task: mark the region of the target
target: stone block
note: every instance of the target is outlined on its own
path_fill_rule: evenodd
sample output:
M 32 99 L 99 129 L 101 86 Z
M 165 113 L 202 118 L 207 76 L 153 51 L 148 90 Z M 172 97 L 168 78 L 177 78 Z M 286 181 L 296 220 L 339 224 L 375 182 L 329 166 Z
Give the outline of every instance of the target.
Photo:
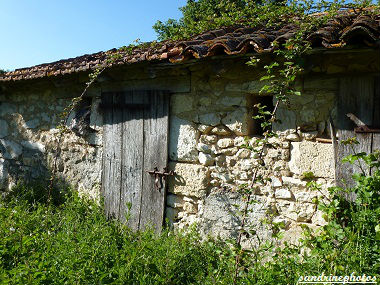
M 217 146 L 220 148 L 227 148 L 234 145 L 234 140 L 229 138 L 223 138 L 225 139 L 221 139 L 217 142 Z
M 215 159 L 209 154 L 201 152 L 200 152 L 198 156 L 198 159 L 201 164 L 205 166 L 210 166 L 214 164 L 215 163 Z
M 241 106 L 245 107 L 246 105 L 246 99 L 243 97 L 222 97 L 216 101 L 216 104 L 219 104 L 230 107 L 235 106 Z
M 226 128 L 227 127 L 217 126 L 219 127 L 215 127 L 211 129 L 210 133 L 216 135 L 218 135 L 227 136 L 232 134 L 231 131 Z
M 169 182 L 169 192 L 172 193 L 185 196 L 201 197 L 205 196 L 210 180 L 209 171 L 206 167 L 194 164 L 176 163 L 173 162 L 169 164 L 170 169 L 175 171 L 176 175 L 174 177 L 170 177 Z
M 184 94 L 186 95 L 180 94 L 173 94 L 171 97 L 171 112 L 174 114 L 178 114 L 191 111 L 193 110 L 193 96 L 190 95 L 192 94 Z
M 198 143 L 197 148 L 198 151 L 209 154 L 212 153 L 212 150 L 210 146 L 206 144 L 202 143 Z
M 246 149 L 241 149 L 236 153 L 236 157 L 240 158 L 241 159 L 249 158 L 251 156 L 252 152 L 250 150 Z
M 221 114 L 217 113 L 208 113 L 200 115 L 199 116 L 199 123 L 204 124 L 202 125 L 216 126 L 220 124 L 221 120 Z
M 203 143 L 208 144 L 212 144 L 217 142 L 217 136 L 215 135 L 201 135 L 200 137 L 200 141 Z
M 242 216 L 238 213 L 244 206 L 244 202 L 242 198 L 234 193 L 220 192 L 209 195 L 205 200 L 203 208 L 203 213 L 200 220 L 200 230 L 205 234 L 210 234 L 215 237 L 228 238 L 236 238 L 238 234 Z M 249 205 L 247 221 L 246 221 L 248 228 L 252 228 L 255 229 L 260 239 L 265 240 L 269 238 L 271 233 L 269 227 L 262 222 L 266 215 L 266 211 L 267 207 L 264 198 L 259 196 L 255 196 L 251 198 L 257 202 Z M 253 240 L 251 241 L 254 243 L 257 241 Z
M 248 135 L 248 130 L 249 130 L 248 126 L 248 122 L 249 118 L 246 108 L 239 108 L 234 111 L 229 113 L 222 119 L 222 123 L 237 135 Z
M 257 80 L 253 80 L 255 81 L 251 81 L 242 83 L 238 83 L 232 82 L 227 84 L 225 88 L 226 91 L 239 92 L 245 92 L 257 94 L 259 93 L 263 86 L 267 84 L 268 82 Z
M 0 102 L 0 116 L 5 116 L 16 112 L 17 108 L 14 104 Z
M 335 174 L 334 155 L 333 148 L 331 144 L 327 144 L 312 142 L 305 141 L 303 142 L 293 142 L 291 145 L 291 156 L 289 166 L 290 171 L 298 175 L 301 175 L 306 172 L 313 172 L 316 177 L 322 177 L 334 179 Z
M 170 126 L 169 149 L 169 155 L 170 159 L 175 161 L 190 162 L 197 162 L 198 158 L 197 143 L 198 136 L 197 131 L 193 126 L 191 122 L 172 116 L 170 120 Z
M 8 123 L 4 120 L 0 120 L 0 138 L 4 138 L 4 137 L 8 136 L 9 133 L 8 128 Z
M 43 144 L 36 142 L 26 141 L 22 141 L 21 144 L 24 147 L 31 150 L 36 151 L 43 153 L 45 152 L 45 146 Z
M 287 109 L 283 107 L 281 107 L 277 110 L 276 115 L 276 119 L 279 121 L 274 122 L 272 127 L 275 132 L 279 131 L 283 131 L 288 129 L 292 129 L 296 128 L 296 114 L 294 111 Z
M 9 140 L 0 139 L 0 151 L 5 159 L 17 159 L 22 153 L 22 146 L 19 144 L 13 141 Z
M 25 122 L 24 127 L 28 129 L 33 129 L 37 128 L 40 124 L 40 120 L 36 118 L 37 119 L 33 119 Z
M 279 188 L 281 189 L 276 189 L 275 193 L 275 197 L 278 199 L 284 199 L 289 200 L 293 199 L 293 195 L 292 192 L 285 188 Z

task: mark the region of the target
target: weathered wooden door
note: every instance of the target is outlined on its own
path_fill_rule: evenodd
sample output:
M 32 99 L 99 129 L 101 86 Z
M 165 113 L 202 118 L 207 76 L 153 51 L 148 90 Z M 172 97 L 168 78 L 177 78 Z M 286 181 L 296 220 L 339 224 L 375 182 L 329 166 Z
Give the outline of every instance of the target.
M 168 158 L 168 122 L 169 100 L 167 92 L 159 91 L 130 91 L 117 93 L 102 93 L 103 114 L 104 118 L 103 153 L 102 192 L 104 196 L 105 210 L 107 215 L 125 221 L 134 230 L 144 229 L 148 226 L 154 226 L 158 231 L 162 227 L 164 215 L 165 189 L 165 180 L 157 182 L 147 171 L 152 170 L 156 167 L 161 170 L 167 166 Z
M 359 165 L 351 165 L 347 163 L 343 164 L 340 160 L 350 154 L 364 152 L 369 153 L 380 148 L 380 134 L 373 131 L 365 132 L 356 132 L 355 129 L 357 126 L 352 119 L 350 119 L 346 114 L 352 114 L 371 129 L 380 129 L 380 81 L 378 76 L 354 76 L 340 79 L 340 89 L 337 106 L 338 110 L 337 130 L 337 134 L 339 141 L 337 145 L 336 158 L 336 179 L 339 186 L 354 186 L 354 182 L 352 179 L 352 174 L 364 170 L 367 175 L 371 170 L 366 167 L 363 162 Z M 356 145 L 342 145 L 342 141 L 352 137 L 356 137 L 360 144 Z

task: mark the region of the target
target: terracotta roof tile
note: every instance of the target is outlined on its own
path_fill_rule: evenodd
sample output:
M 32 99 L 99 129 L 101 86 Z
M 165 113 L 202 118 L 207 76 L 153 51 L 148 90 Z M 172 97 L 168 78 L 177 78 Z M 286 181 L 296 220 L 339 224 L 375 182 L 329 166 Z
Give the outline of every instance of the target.
M 137 48 L 130 51 L 120 51 L 121 57 L 111 65 L 114 66 L 146 61 L 158 61 L 181 62 L 191 59 L 196 59 L 218 55 L 230 55 L 269 52 L 273 51 L 273 41 L 283 43 L 297 31 L 298 26 L 288 24 L 277 30 L 260 27 L 245 27 L 239 26 L 222 28 L 206 32 L 196 36 L 192 40 L 173 42 L 163 42 L 144 48 Z M 354 43 L 359 43 L 371 46 L 380 40 L 380 15 L 362 15 L 351 12 L 342 12 L 322 27 L 309 35 L 308 39 L 313 47 L 335 48 Z M 0 81 L 15 81 L 67 74 L 84 71 L 92 70 L 99 66 L 111 66 L 107 61 L 108 56 L 115 54 L 118 49 L 113 49 L 106 52 L 100 52 L 27 68 L 19 69 L 0 75 Z

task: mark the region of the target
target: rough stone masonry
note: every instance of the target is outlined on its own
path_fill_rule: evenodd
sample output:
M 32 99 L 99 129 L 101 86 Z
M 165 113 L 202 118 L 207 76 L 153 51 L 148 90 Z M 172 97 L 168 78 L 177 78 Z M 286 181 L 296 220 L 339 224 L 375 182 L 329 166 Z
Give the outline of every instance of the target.
M 283 223 L 286 238 L 295 242 L 300 233 L 302 223 L 314 228 L 326 223 L 314 202 L 314 198 L 325 199 L 328 187 L 334 184 L 334 156 L 332 143 L 319 142 L 318 138 L 329 138 L 330 134 L 328 122 L 330 117 L 334 120 L 336 116 L 336 94 L 339 89 L 339 77 L 350 72 L 360 71 L 374 72 L 368 69 L 372 54 L 352 54 L 352 61 L 347 60 L 348 55 L 341 56 L 333 55 L 313 60 L 308 74 L 296 83 L 303 96 L 290 98 L 289 106 L 281 106 L 277 114 L 280 121 L 273 126 L 279 136 L 270 140 L 276 147 L 264 149 L 264 160 L 260 160 L 256 152 L 248 150 L 244 145 L 254 146 L 261 133 L 255 133 L 254 126 L 259 124 L 252 119 L 253 102 L 259 102 L 266 96 L 266 101 L 275 104 L 269 94 L 258 94 L 264 83 L 260 81 L 261 73 L 245 65 L 246 58 L 202 61 L 187 65 L 172 67 L 157 67 L 145 64 L 128 67 L 111 75 L 117 80 L 100 80 L 89 90 L 83 107 L 89 110 L 88 125 L 90 132 L 66 134 L 61 145 L 62 150 L 57 164 L 60 177 L 83 193 L 98 198 L 101 183 L 102 139 L 102 113 L 99 107 L 101 92 L 106 91 L 147 87 L 173 90 L 170 107 L 170 132 L 169 151 L 170 167 L 178 175 L 169 181 L 166 212 L 166 217 L 173 226 L 180 229 L 196 223 L 203 233 L 226 238 L 236 236 L 241 221 L 236 209 L 243 204 L 238 190 L 241 185 L 248 184 L 251 179 L 254 168 L 260 163 L 260 174 L 268 179 L 265 185 L 255 188 L 254 203 L 250 206 L 249 223 L 263 239 L 271 237 L 271 231 L 263 221 L 269 217 L 275 222 Z M 2 189 L 9 189 L 20 180 L 35 180 L 42 176 L 48 176 L 57 150 L 57 126 L 60 114 L 73 98 L 81 93 L 86 79 L 81 74 L 60 80 L 44 80 L 34 85 L 27 83 L 2 88 L 0 96 L 0 182 Z M 322 186 L 321 192 L 314 192 L 307 188 L 304 175 L 311 171 Z M 72 113 L 68 125 L 72 123 L 76 115 Z

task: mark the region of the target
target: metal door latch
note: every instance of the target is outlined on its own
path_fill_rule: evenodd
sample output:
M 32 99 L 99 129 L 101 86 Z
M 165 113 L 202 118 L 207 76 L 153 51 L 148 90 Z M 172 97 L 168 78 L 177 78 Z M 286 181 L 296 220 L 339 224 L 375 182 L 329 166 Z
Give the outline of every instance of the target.
M 154 175 L 155 181 L 155 189 L 159 191 L 162 189 L 164 184 L 163 183 L 162 179 L 166 182 L 167 177 L 170 176 L 174 176 L 175 174 L 174 170 L 168 171 L 168 169 L 166 166 L 163 170 L 163 172 L 159 172 L 158 168 L 156 166 L 153 171 L 147 171 L 150 175 Z
M 355 133 L 380 133 L 380 129 L 371 128 L 368 126 L 353 114 L 348 112 L 347 117 L 350 119 L 358 126 L 354 128 Z

